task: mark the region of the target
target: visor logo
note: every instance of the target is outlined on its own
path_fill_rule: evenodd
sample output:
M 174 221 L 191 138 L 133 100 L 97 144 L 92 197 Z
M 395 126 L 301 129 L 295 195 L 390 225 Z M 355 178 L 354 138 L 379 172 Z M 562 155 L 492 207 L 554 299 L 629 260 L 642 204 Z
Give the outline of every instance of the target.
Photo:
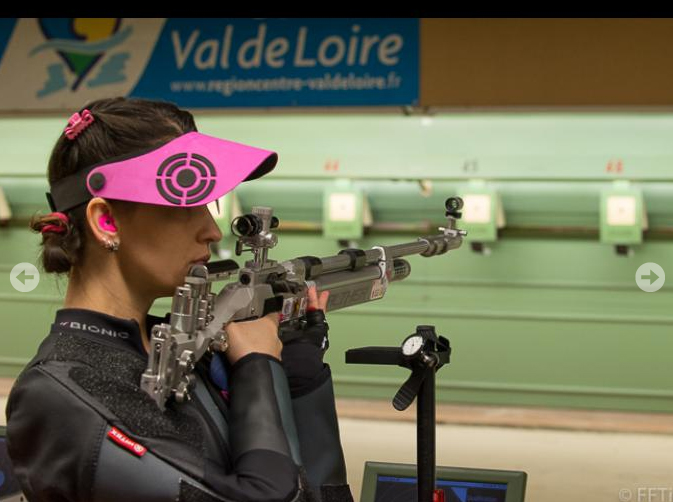
M 161 196 L 167 201 L 174 205 L 183 206 L 195 205 L 205 199 L 215 189 L 216 179 L 216 171 L 212 162 L 204 156 L 194 153 L 180 153 L 171 156 L 162 162 L 157 172 L 156 186 Z

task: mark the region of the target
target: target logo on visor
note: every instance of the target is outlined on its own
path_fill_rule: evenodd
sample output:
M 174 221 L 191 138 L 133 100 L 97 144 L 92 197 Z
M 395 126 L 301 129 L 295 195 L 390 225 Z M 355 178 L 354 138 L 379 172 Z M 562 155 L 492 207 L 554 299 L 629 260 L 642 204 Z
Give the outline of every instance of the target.
M 156 183 L 158 191 L 164 199 L 173 204 L 182 206 L 193 205 L 205 199 L 214 189 L 216 182 L 216 171 L 212 162 L 205 157 L 195 153 L 179 153 L 172 156 L 163 161 L 158 170 Z

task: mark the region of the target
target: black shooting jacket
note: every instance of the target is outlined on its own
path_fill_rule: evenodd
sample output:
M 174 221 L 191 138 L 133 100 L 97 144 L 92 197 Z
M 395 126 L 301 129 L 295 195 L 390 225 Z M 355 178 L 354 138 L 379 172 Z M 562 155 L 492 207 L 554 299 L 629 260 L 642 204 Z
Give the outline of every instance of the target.
M 196 386 L 191 400 L 180 404 L 170 399 L 164 412 L 138 385 L 148 363 L 137 322 L 89 310 L 68 308 L 59 310 L 50 331 L 35 356 L 18 377 L 10 393 L 7 408 L 7 443 L 16 476 L 29 502 L 222 502 L 245 501 L 286 502 L 297 501 L 352 502 L 338 431 L 331 376 L 327 365 L 309 389 L 292 396 L 281 361 L 267 355 L 251 354 L 238 361 L 229 371 L 229 400 L 208 376 L 212 355 L 206 355 L 195 366 Z M 169 321 L 169 317 L 147 316 L 147 333 L 157 323 Z

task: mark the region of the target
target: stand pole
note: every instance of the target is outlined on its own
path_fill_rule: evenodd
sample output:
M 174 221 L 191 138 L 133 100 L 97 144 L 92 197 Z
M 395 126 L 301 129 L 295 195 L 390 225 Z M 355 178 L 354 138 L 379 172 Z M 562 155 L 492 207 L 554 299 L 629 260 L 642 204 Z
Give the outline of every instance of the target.
M 426 369 L 426 376 L 420 388 L 417 398 L 417 418 L 418 422 L 417 435 L 418 493 L 418 502 L 432 502 L 435 489 L 435 469 L 436 465 L 435 450 L 436 446 L 435 441 L 435 367 Z
M 411 375 L 398 391 L 393 399 L 393 407 L 400 411 L 407 409 L 416 398 L 417 402 L 417 502 L 445 502 L 445 492 L 441 489 L 435 489 L 436 475 L 436 388 L 436 371 L 449 362 L 451 353 L 449 340 L 436 334 L 434 326 L 421 325 L 416 327 L 416 332 L 405 339 L 401 349 L 390 347 L 364 347 L 357 349 L 351 349 L 346 352 L 346 364 L 377 364 L 401 366 L 412 370 Z

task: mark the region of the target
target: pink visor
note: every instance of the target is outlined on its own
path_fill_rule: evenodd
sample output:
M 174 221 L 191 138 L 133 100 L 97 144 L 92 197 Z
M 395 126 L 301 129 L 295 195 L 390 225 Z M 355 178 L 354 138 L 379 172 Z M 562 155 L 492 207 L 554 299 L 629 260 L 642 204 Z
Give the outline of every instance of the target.
M 277 162 L 277 153 L 213 137 L 196 132 L 190 132 L 150 151 L 96 165 L 66 178 L 54 184 L 47 196 L 53 211 L 65 211 L 96 197 L 167 206 L 189 207 L 207 204 L 218 199 L 244 181 L 259 178 L 272 170 Z

